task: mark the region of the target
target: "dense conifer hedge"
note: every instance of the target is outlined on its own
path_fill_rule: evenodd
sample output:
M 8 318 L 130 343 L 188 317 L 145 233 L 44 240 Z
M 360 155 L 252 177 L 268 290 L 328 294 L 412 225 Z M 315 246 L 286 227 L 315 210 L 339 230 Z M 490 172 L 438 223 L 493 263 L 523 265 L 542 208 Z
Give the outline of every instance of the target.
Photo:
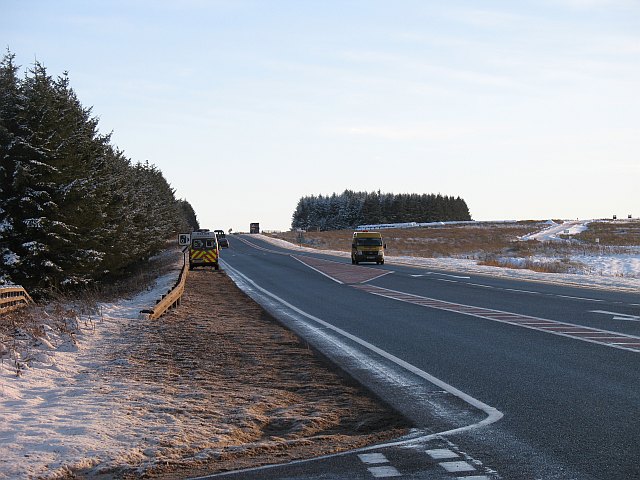
M 466 202 L 460 197 L 443 196 L 439 194 L 396 194 L 376 192 L 354 192 L 346 189 L 342 194 L 333 194 L 329 196 L 308 196 L 300 198 L 292 219 L 292 228 L 329 230 L 351 228 L 365 224 L 375 224 L 447 221 L 469 221 L 471 217 Z
M 19 283 L 35 295 L 88 284 L 105 277 L 124 275 L 134 264 L 144 261 L 164 248 L 166 240 L 178 232 L 198 228 L 197 219 L 189 202 L 175 199 L 174 191 L 158 169 L 148 163 L 135 165 L 110 143 L 110 135 L 99 134 L 97 118 L 92 116 L 91 108 L 83 107 L 70 85 L 67 73 L 53 79 L 38 61 L 19 79 L 13 53 L 7 52 L 0 65 L 0 283 Z

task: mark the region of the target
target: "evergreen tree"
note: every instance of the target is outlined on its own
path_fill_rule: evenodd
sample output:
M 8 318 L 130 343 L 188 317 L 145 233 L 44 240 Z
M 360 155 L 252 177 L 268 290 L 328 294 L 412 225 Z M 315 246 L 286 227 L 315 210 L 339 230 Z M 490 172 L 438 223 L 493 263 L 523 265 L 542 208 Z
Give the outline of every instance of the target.
M 300 199 L 292 217 L 292 228 L 298 228 L 307 229 L 317 227 L 323 230 L 332 229 L 354 228 L 359 225 L 366 224 L 425 222 L 460 220 L 471 220 L 468 208 L 463 199 L 431 194 L 395 194 L 376 192 L 355 192 L 346 189 L 341 195 L 333 194 L 329 198 L 321 195 L 304 197 Z
M 364 224 L 377 224 L 382 223 L 382 211 L 380 203 L 380 198 L 377 192 L 372 192 L 374 193 L 366 194 L 365 198 L 363 202 L 362 211 L 362 216 Z
M 176 200 L 174 191 L 158 169 L 148 163 L 132 165 L 129 159 L 110 145 L 110 136 L 98 133 L 98 120 L 92 116 L 91 109 L 83 107 L 71 87 L 66 73 L 56 79 L 49 76 L 44 66 L 36 62 L 23 79 L 18 79 L 13 55 L 8 52 L 0 64 L 0 256 L 0 282 L 21 283 L 34 295 L 43 294 L 52 289 L 69 288 L 98 280 L 106 274 L 119 275 L 126 273 L 130 266 L 145 260 L 163 248 L 166 239 L 174 237 L 177 232 L 199 227 L 193 207 L 185 200 Z
M 17 209 L 17 200 L 14 188 L 14 177 L 19 154 L 21 149 L 18 116 L 22 103 L 22 98 L 17 74 L 18 68 L 14 63 L 15 56 L 8 51 L 0 64 L 0 284 L 10 282 L 10 273 L 14 270 L 14 266 L 20 259 L 18 254 L 14 251 L 16 247 L 13 233 Z
M 188 232 L 199 229 L 199 223 L 197 217 L 193 208 L 188 201 L 180 198 L 177 202 L 177 206 L 180 213 L 179 217 L 180 219 L 179 230 L 182 232 Z

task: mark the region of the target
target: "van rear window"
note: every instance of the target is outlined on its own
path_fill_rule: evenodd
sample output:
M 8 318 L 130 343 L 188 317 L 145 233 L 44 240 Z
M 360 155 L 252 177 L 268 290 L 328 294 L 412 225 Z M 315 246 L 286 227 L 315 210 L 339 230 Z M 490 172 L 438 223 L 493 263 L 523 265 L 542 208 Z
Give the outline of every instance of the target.
M 213 239 L 194 239 L 192 242 L 192 248 L 200 250 L 207 249 L 215 248 L 217 242 Z

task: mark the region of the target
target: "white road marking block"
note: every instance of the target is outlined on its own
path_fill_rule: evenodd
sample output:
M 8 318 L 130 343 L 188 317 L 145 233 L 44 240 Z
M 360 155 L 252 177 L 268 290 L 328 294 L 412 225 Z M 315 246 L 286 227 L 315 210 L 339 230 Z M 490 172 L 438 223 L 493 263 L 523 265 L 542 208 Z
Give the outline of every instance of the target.
M 472 476 L 456 477 L 456 480 L 489 480 L 491 479 L 487 476 L 483 475 L 478 475 L 480 476 Z
M 442 462 L 438 464 L 450 473 L 461 472 L 468 472 L 475 471 L 474 467 L 468 463 L 463 461 L 454 461 L 450 462 Z
M 619 313 L 617 312 L 606 311 L 602 310 L 592 310 L 591 313 L 595 313 L 607 315 L 612 315 L 614 320 L 640 321 L 640 316 Z
M 433 449 L 431 450 L 427 450 L 426 452 L 432 459 L 437 460 L 456 458 L 459 456 L 456 453 L 448 449 Z
M 397 469 L 392 466 L 384 466 L 380 467 L 372 467 L 368 468 L 369 471 L 374 477 L 379 478 L 397 477 L 402 475 Z
M 358 456 L 363 463 L 370 464 L 377 464 L 388 463 L 387 458 L 381 453 L 368 453 L 366 454 L 359 454 Z

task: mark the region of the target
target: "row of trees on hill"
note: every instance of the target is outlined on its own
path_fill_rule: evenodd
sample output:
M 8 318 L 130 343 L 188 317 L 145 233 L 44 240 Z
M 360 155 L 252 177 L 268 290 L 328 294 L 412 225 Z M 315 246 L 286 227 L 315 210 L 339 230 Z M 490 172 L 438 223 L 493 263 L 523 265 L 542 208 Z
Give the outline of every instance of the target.
M 196 216 L 189 202 L 175 198 L 174 191 L 158 169 L 148 163 L 134 163 L 110 143 L 110 135 L 99 134 L 97 120 L 90 109 L 83 106 L 70 86 L 67 73 L 53 79 L 38 61 L 19 79 L 13 53 L 7 52 L 0 65 L 0 283 L 18 283 L 37 295 L 56 289 L 67 289 L 97 281 L 109 276 L 122 276 L 135 264 L 146 260 L 164 248 L 166 240 L 178 232 L 199 228 Z
M 303 229 L 318 228 L 322 230 L 353 228 L 359 225 L 372 224 L 472 220 L 465 200 L 459 197 L 444 196 L 439 194 L 398 194 L 375 192 L 357 192 L 346 190 L 342 193 L 329 196 L 305 196 L 300 199 L 292 218 L 292 229 Z

